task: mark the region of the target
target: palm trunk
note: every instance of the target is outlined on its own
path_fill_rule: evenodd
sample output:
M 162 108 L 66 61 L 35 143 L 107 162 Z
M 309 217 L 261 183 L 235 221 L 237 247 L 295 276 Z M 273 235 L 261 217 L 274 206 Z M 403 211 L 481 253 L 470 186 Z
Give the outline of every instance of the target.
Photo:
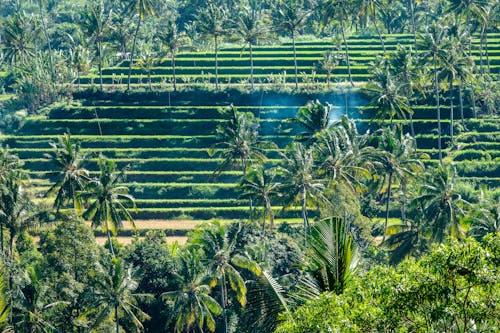
M 483 54 L 483 37 L 485 28 L 483 24 L 483 26 L 481 30 L 479 47 L 480 49 L 480 54 L 479 52 L 480 58 L 480 71 L 481 75 L 484 75 L 484 71 Z M 471 38 L 472 40 L 472 37 Z
M 372 14 L 372 16 L 373 24 L 375 28 L 380 41 L 383 49 L 383 52 L 384 56 L 385 56 L 387 52 L 384 41 L 382 37 L 382 35 L 378 26 L 376 22 L 376 18 L 374 14 Z
M 331 76 L 331 72 L 328 72 L 327 75 L 327 87 L 329 90 L 330 86 Z
M 295 83 L 295 89 L 298 89 L 298 74 L 297 57 L 296 52 L 295 35 L 293 30 L 292 32 L 292 37 L 293 51 L 294 65 Z
M 486 59 L 486 63 L 488 71 L 488 73 L 491 73 L 490 62 L 489 56 L 488 43 L 488 34 L 487 29 L 485 29 L 484 38 L 484 47 Z
M 450 90 L 449 94 L 450 102 L 450 135 L 452 143 L 453 143 L 454 135 L 454 128 L 453 130 L 454 122 L 454 106 L 453 97 L 454 99 L 453 92 L 453 87 L 454 89 L 453 83 L 453 79 L 450 79 Z
M 348 68 L 348 77 L 352 87 L 354 84 L 352 78 L 351 69 L 350 65 L 349 54 L 348 45 L 345 33 L 344 24 L 343 14 L 341 14 L 340 20 L 342 37 L 343 39 L 345 50 L 346 59 L 346 63 Z
M 417 148 L 415 134 L 414 125 L 413 116 L 413 112 L 409 112 L 410 124 L 410 129 L 412 138 L 414 142 L 414 148 L 416 154 Z M 408 105 L 411 109 L 411 103 L 409 98 L 408 101 Z
M 52 83 L 55 84 L 55 76 L 53 64 L 53 58 L 51 44 L 46 25 L 44 17 L 42 4 L 41 0 L 38 0 L 38 4 L 42 23 L 42 27 L 47 43 L 47 45 L 49 53 L 49 64 L 51 75 Z
M 132 64 L 134 59 L 134 55 L 136 46 L 136 42 L 141 23 L 142 17 L 141 19 L 141 15 L 138 16 L 138 21 L 134 35 L 132 48 L 131 50 L 130 57 L 128 74 L 127 87 L 127 91 L 130 91 L 131 77 Z
M 102 93 L 103 89 L 103 83 L 102 64 L 102 42 L 98 42 L 98 67 L 100 83 L 100 90 Z
M 266 198 L 266 206 L 267 214 L 269 215 L 270 223 L 270 230 L 272 231 L 274 228 L 274 212 L 273 212 L 271 203 L 269 199 L 270 198 Z
M 176 70 L 175 57 L 175 53 L 173 50 L 171 53 L 171 61 L 173 77 L 173 86 L 174 92 L 177 91 L 176 78 Z
M 459 89 L 459 95 L 460 109 L 461 121 L 463 129 L 466 130 L 466 127 L 464 117 L 464 112 L 463 97 L 463 93 L 462 82 L 460 81 L 458 89 Z
M 80 90 L 81 80 L 80 75 L 81 77 L 80 71 L 77 71 L 77 86 L 78 90 Z
M 3 256 L 4 252 L 4 230 L 3 226 L 0 225 L 0 241 L 1 253 Z
M 439 89 L 438 74 L 437 69 L 436 56 L 434 53 L 433 58 L 435 77 L 435 83 L 436 105 L 437 111 L 438 133 L 438 143 L 439 157 L 440 165 L 443 165 L 442 156 L 442 141 L 441 134 L 442 136 L 441 125 L 441 116 L 440 103 L 439 96 L 440 98 Z
M 100 136 L 104 135 L 103 134 L 102 129 L 98 115 L 97 110 L 95 107 L 94 110 L 95 118 L 97 121 L 99 133 Z
M 13 229 L 10 229 L 9 231 L 10 235 L 9 240 L 9 259 L 12 260 L 13 260 L 13 249 L 14 243 L 15 233 Z
M 217 35 L 214 35 L 215 53 L 215 86 L 217 91 L 219 90 L 218 75 L 218 40 Z
M 388 225 L 389 213 L 390 202 L 391 196 L 392 185 L 393 179 L 393 174 L 392 171 L 389 175 L 388 186 L 386 204 L 386 213 L 384 229 L 382 242 L 384 242 L 386 238 L 386 233 Z
M 119 333 L 119 317 L 118 304 L 115 304 L 115 311 L 116 327 L 116 333 Z
M 302 192 L 302 212 L 304 227 L 304 245 L 306 248 L 307 244 L 307 237 L 309 222 L 308 223 L 307 208 L 307 193 L 305 189 Z
M 345 114 L 348 119 L 349 104 L 348 101 L 348 94 L 347 87 L 344 91 L 344 96 L 345 110 Z
M 253 92 L 254 88 L 254 70 L 253 53 L 253 47 L 251 41 L 249 44 L 250 68 L 250 77 L 251 89 Z
M 111 239 L 110 231 L 108 227 L 106 231 L 107 233 L 107 237 L 109 245 L 109 248 L 111 253 L 113 257 L 115 257 L 115 253 L 113 247 Z
M 417 50 L 418 46 L 417 42 L 416 29 L 415 17 L 414 8 L 414 0 L 409 0 L 410 4 L 411 17 L 412 23 L 412 28 L 413 32 L 414 42 L 415 51 Z
M 477 114 L 475 102 L 476 102 L 475 96 L 474 89 L 473 85 L 471 85 L 470 94 L 471 92 L 471 96 L 472 102 L 471 100 L 473 114 L 474 118 L 477 118 Z
M 227 321 L 226 302 L 226 291 L 227 289 L 225 275 L 224 273 L 222 277 L 221 292 L 221 303 L 223 315 L 223 332 L 226 333 L 227 333 Z

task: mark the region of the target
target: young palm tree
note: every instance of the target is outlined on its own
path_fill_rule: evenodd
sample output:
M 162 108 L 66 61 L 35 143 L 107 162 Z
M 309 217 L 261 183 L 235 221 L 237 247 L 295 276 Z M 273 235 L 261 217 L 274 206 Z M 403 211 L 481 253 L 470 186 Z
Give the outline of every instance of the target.
M 437 170 L 427 178 L 427 182 L 422 186 L 420 195 L 413 200 L 414 204 L 421 210 L 426 221 L 426 227 L 432 240 L 440 242 L 448 235 L 453 238 L 458 239 L 462 237 L 462 230 L 460 218 L 465 215 L 465 207 L 469 206 L 468 202 L 464 200 L 454 187 L 454 177 L 449 168 L 439 166 Z
M 206 226 L 199 229 L 192 235 L 190 243 L 194 246 L 203 249 L 205 259 L 204 261 L 212 275 L 216 278 L 220 287 L 222 312 L 223 316 L 223 332 L 227 332 L 227 318 L 228 288 L 232 289 L 238 301 L 243 308 L 248 300 L 246 299 L 247 289 L 245 281 L 238 270 L 245 269 L 252 271 L 257 275 L 261 273 L 257 265 L 247 257 L 237 253 L 237 241 L 241 227 L 235 234 L 230 236 L 228 228 L 224 226 L 219 222 L 215 221 Z
M 30 22 L 29 18 L 23 13 L 17 13 L 12 16 L 7 18 L 3 23 L 2 40 L 2 46 L 4 61 L 7 63 L 15 66 L 27 63 L 29 59 L 35 56 L 33 41 L 33 34 L 29 31 Z
M 441 114 L 440 102 L 439 67 L 442 64 L 446 58 L 447 52 L 449 48 L 449 41 L 446 34 L 447 27 L 436 24 L 431 27 L 426 33 L 420 36 L 420 43 L 421 49 L 425 50 L 422 55 L 423 59 L 429 56 L 432 62 L 434 77 L 434 86 L 436 102 L 438 129 L 438 140 L 439 160 L 441 165 L 443 165 L 442 154 L 442 145 Z
M 308 149 L 301 143 L 295 142 L 288 147 L 283 155 L 283 159 L 282 164 L 279 169 L 282 174 L 283 179 L 281 191 L 284 195 L 285 203 L 289 205 L 291 204 L 298 203 L 301 205 L 302 211 L 304 238 L 304 243 L 307 243 L 307 236 L 309 225 L 309 221 L 307 208 L 310 201 L 314 199 L 326 202 L 325 198 L 322 194 L 325 188 L 325 182 L 317 177 L 312 149 Z
M 89 71 L 91 67 L 92 59 L 91 55 L 89 50 L 82 45 L 76 45 L 71 51 L 71 62 L 73 66 L 76 71 L 77 77 L 77 88 L 80 89 L 80 84 L 81 80 L 80 78 L 81 74 Z
M 324 0 L 322 10 L 323 23 L 328 24 L 334 18 L 338 19 L 340 23 L 341 33 L 344 45 L 345 51 L 346 62 L 348 69 L 348 78 L 352 86 L 354 85 L 352 78 L 351 71 L 349 55 L 349 48 L 346 36 L 346 30 L 345 26 L 349 16 L 351 14 L 353 2 L 348 0 Z
M 267 217 L 269 217 L 270 229 L 274 230 L 274 212 L 272 206 L 272 200 L 280 194 L 278 190 L 280 183 L 276 181 L 276 169 L 273 168 L 267 169 L 262 165 L 253 165 L 250 170 L 240 181 L 239 187 L 243 193 L 243 196 L 262 203 L 264 210 L 263 224 L 262 226 L 264 231 L 265 228 Z
M 315 101 L 308 102 L 306 106 L 299 108 L 295 117 L 291 121 L 299 124 L 304 130 L 304 131 L 298 134 L 294 139 L 295 141 L 303 143 L 307 146 L 309 146 L 317 141 L 317 135 L 330 126 L 332 122 L 333 112 L 333 106 L 328 103 L 324 105 L 317 100 Z
M 340 56 L 335 52 L 330 50 L 324 54 L 323 58 L 320 62 L 319 65 L 320 69 L 326 72 L 327 76 L 326 80 L 328 89 L 330 88 L 331 78 L 333 72 L 338 65 Z
M 131 77 L 132 65 L 134 60 L 137 38 L 142 21 L 148 16 L 156 14 L 156 8 L 157 4 L 155 0 L 130 0 L 128 7 L 126 10 L 131 17 L 137 15 L 137 24 L 135 29 L 131 51 L 130 55 L 130 59 L 128 73 L 127 86 L 127 90 L 130 90 Z
M 176 76 L 176 67 L 175 58 L 178 51 L 181 47 L 187 44 L 188 36 L 183 32 L 179 32 L 177 24 L 174 20 L 167 20 L 164 27 L 156 33 L 156 37 L 160 42 L 166 50 L 170 56 L 171 60 L 172 72 L 172 78 L 174 91 L 177 91 Z
M 100 86 L 100 90 L 103 91 L 103 79 L 102 75 L 103 59 L 103 42 L 109 30 L 110 16 L 112 12 L 106 13 L 104 5 L 102 1 L 97 1 L 93 3 L 82 12 L 82 19 L 81 23 L 82 29 L 88 37 L 95 44 L 98 61 L 98 66 Z
M 495 199 L 491 197 L 485 197 L 484 193 L 481 191 L 480 200 L 477 206 L 479 206 L 472 210 L 472 214 L 467 219 L 471 225 L 467 235 L 480 240 L 488 234 L 499 235 L 500 233 L 500 199 Z
M 300 30 L 306 25 L 308 18 L 313 14 L 312 10 L 306 9 L 305 2 L 304 0 L 286 0 L 275 2 L 272 15 L 277 30 L 287 34 L 291 37 L 292 41 L 294 65 L 295 89 L 298 89 L 298 75 L 297 60 L 295 39 Z
M 53 206 L 57 211 L 71 203 L 76 207 L 77 193 L 84 190 L 85 184 L 89 179 L 89 172 L 81 166 L 85 163 L 86 157 L 81 151 L 81 146 L 79 142 L 73 142 L 70 133 L 66 133 L 58 139 L 58 143 L 51 142 L 49 143 L 53 150 L 51 154 L 44 154 L 55 166 L 59 170 L 52 173 L 57 176 L 57 178 L 54 185 L 48 190 L 47 195 L 57 194 Z
M 125 318 L 138 329 L 143 329 L 141 321 L 150 317 L 138 306 L 138 299 L 152 297 L 151 295 L 135 293 L 138 283 L 134 276 L 134 271 L 132 267 L 124 267 L 123 260 L 113 256 L 110 263 L 98 264 L 98 278 L 96 279 L 92 294 L 92 304 L 89 310 L 83 317 L 88 317 L 91 313 L 96 319 L 93 325 L 93 329 L 98 329 L 100 324 L 107 319 L 113 316 L 115 320 L 115 332 L 120 333 L 120 318 Z
M 111 239 L 111 234 L 116 235 L 118 229 L 122 228 L 122 220 L 128 220 L 135 230 L 135 225 L 127 205 L 131 205 L 135 208 L 135 202 L 133 196 L 130 196 L 128 187 L 122 185 L 125 176 L 123 171 L 118 173 L 114 162 L 105 158 L 101 155 L 98 161 L 100 172 L 99 178 L 91 180 L 85 190 L 78 193 L 78 197 L 85 202 L 91 201 L 89 205 L 83 213 L 82 217 L 87 220 L 90 220 L 93 228 L 101 227 L 107 235 L 110 251 L 114 257 L 114 252 Z
M 226 10 L 222 7 L 218 6 L 212 2 L 210 2 L 207 8 L 202 8 L 199 13 L 197 17 L 198 26 L 200 30 L 203 35 L 213 37 L 214 42 L 215 64 L 215 86 L 216 90 L 219 90 L 218 72 L 218 51 L 220 38 L 221 38 L 227 34 L 227 26 L 228 20 Z
M 227 115 L 229 118 L 227 123 L 217 126 L 216 133 L 219 142 L 214 145 L 209 151 L 210 156 L 216 155 L 224 160 L 215 172 L 216 176 L 224 170 L 234 165 L 239 164 L 242 171 L 242 175 L 246 174 L 247 167 L 251 164 L 262 163 L 265 161 L 264 149 L 270 146 L 269 144 L 260 140 L 258 132 L 259 127 L 259 123 L 251 113 L 246 113 L 238 112 L 235 107 L 231 105 L 230 107 L 219 110 L 223 115 Z
M 254 90 L 254 71 L 253 50 L 253 46 L 268 36 L 269 30 L 266 25 L 263 18 L 262 13 L 257 12 L 255 9 L 247 7 L 243 7 L 238 15 L 236 22 L 236 26 L 235 33 L 243 42 L 247 44 L 249 48 L 250 66 L 250 79 L 251 89 Z
M 176 275 L 176 290 L 166 292 L 160 295 L 163 300 L 173 302 L 172 311 L 172 318 L 178 318 L 175 322 L 175 333 L 189 332 L 193 329 L 203 332 L 205 325 L 210 332 L 214 332 L 216 327 L 215 322 L 214 315 L 220 315 L 223 311 L 222 307 L 214 298 L 210 296 L 211 288 L 214 284 L 214 280 L 210 276 L 209 272 L 201 262 L 200 255 L 193 249 L 188 248 L 180 254 L 178 268 Z

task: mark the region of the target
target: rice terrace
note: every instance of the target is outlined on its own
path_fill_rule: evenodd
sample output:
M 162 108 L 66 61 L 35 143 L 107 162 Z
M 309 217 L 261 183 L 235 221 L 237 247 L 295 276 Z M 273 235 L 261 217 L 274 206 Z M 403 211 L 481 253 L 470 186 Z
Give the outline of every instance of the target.
M 500 322 L 500 0 L 36 0 L 0 0 L 0 329 L 4 332 L 245 332 L 499 332 Z

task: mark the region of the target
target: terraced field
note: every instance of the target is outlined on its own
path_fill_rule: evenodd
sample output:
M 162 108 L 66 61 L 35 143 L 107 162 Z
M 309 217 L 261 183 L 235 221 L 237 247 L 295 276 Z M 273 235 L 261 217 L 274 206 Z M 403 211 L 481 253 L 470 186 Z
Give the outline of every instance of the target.
M 221 161 L 208 156 L 207 150 L 215 141 L 215 127 L 225 121 L 217 110 L 233 102 L 239 111 L 253 112 L 261 122 L 261 133 L 265 139 L 275 142 L 280 149 L 267 151 L 270 165 L 279 162 L 279 150 L 285 147 L 299 130 L 296 126 L 283 120 L 294 116 L 298 108 L 309 100 L 317 97 L 336 106 L 335 118 L 344 113 L 342 96 L 333 94 L 320 96 L 275 94 L 260 92 L 245 97 L 228 92 L 208 94 L 202 98 L 191 98 L 189 93 L 164 93 L 98 94 L 93 98 L 80 98 L 77 92 L 71 104 L 53 108 L 48 116 L 29 118 L 17 135 L 0 137 L 3 144 L 7 144 L 23 159 L 33 181 L 34 190 L 42 196 L 49 186 L 51 166 L 43 154 L 50 151 L 48 142 L 69 130 L 91 157 L 87 167 L 96 173 L 96 156 L 101 152 L 116 161 L 119 167 L 130 166 L 127 183 L 137 200 L 138 211 L 134 216 L 139 220 L 152 221 L 139 223 L 143 232 L 150 229 L 172 229 L 170 236 L 180 237 L 197 222 L 213 218 L 228 219 L 240 219 L 248 216 L 248 201 L 242 200 L 235 186 L 240 175 L 237 171 L 226 172 L 216 181 L 211 175 Z M 446 150 L 447 159 L 453 159 L 459 176 L 465 180 L 494 187 L 500 186 L 500 122 L 497 117 L 467 120 L 468 132 L 457 136 L 453 147 Z M 255 48 L 256 73 L 263 83 L 283 71 L 293 73 L 290 45 Z M 437 163 L 437 143 L 435 109 L 427 105 L 415 106 L 415 125 L 419 150 L 430 155 L 429 164 Z M 213 54 L 190 53 L 179 55 L 177 62 L 178 83 L 196 82 L 203 84 L 204 76 L 212 78 Z M 381 52 L 378 40 L 352 37 L 350 45 L 354 80 L 360 83 L 368 78 L 367 63 Z M 220 65 L 221 80 L 225 82 L 241 82 L 248 79 L 248 57 L 237 48 L 222 50 Z M 371 120 L 374 110 L 363 106 L 368 102 L 361 93 L 350 91 L 348 116 L 355 119 L 362 130 L 373 129 L 380 125 Z M 326 49 L 331 48 L 331 43 L 321 42 L 299 44 L 299 71 L 310 74 Z M 500 69 L 500 36 L 490 36 L 490 62 L 492 72 Z M 126 62 L 121 67 L 105 69 L 106 83 L 111 84 L 126 73 Z M 154 70 L 153 80 L 157 81 L 170 79 L 171 69 L 167 60 Z M 284 211 L 275 206 L 278 220 L 298 221 L 300 214 L 294 207 Z M 398 43 L 412 44 L 411 35 L 386 37 L 387 50 L 393 50 Z M 444 106 L 442 114 L 443 122 L 443 133 L 449 133 L 449 107 Z M 145 81 L 140 69 L 134 69 L 134 82 Z M 335 70 L 335 75 L 346 78 L 344 63 Z M 444 147 L 452 147 L 449 136 L 443 135 Z M 94 77 L 84 77 L 81 83 L 98 82 Z M 466 118 L 472 117 L 471 108 L 466 106 Z M 121 235 L 128 237 L 132 234 L 126 229 Z M 287 83 L 294 79 L 287 73 Z M 409 123 L 403 122 L 407 131 Z M 325 81 L 320 74 L 317 78 Z
M 346 65 L 342 44 L 336 45 L 330 40 L 297 42 L 297 59 L 299 78 L 299 82 L 312 84 L 316 82 L 325 83 L 327 74 L 317 67 L 326 51 L 333 50 L 339 54 L 340 58 L 339 64 L 333 72 L 332 81 L 346 81 L 348 69 Z M 265 84 L 270 83 L 279 84 L 294 83 L 293 51 L 291 43 L 285 43 L 278 46 L 258 46 L 253 48 L 254 70 L 255 82 Z M 181 85 L 202 85 L 215 82 L 215 57 L 213 52 L 190 52 L 180 54 L 175 58 L 176 70 L 176 82 Z M 349 56 L 353 81 L 357 83 L 366 82 L 369 78 L 368 68 L 370 63 L 379 55 L 383 55 L 383 50 L 377 37 L 353 36 L 349 40 Z M 219 53 L 219 82 L 232 86 L 247 85 L 250 77 L 250 59 L 248 49 L 243 50 L 238 47 L 222 49 Z M 164 59 L 151 68 L 151 80 L 153 84 L 167 87 L 171 85 L 173 70 L 170 59 Z M 105 85 L 117 86 L 125 84 L 128 72 L 129 61 L 124 61 L 118 67 L 108 68 L 103 71 L 103 81 Z M 490 71 L 497 74 L 500 70 L 500 34 L 489 34 L 488 39 Z M 394 51 L 398 44 L 409 46 L 414 46 L 413 35 L 388 35 L 384 36 L 386 48 L 388 52 Z M 132 69 L 132 85 L 146 85 L 147 81 L 146 71 L 142 68 L 138 67 Z M 84 87 L 88 85 L 96 85 L 99 81 L 95 74 L 81 77 L 81 83 Z M 478 39 L 474 39 L 473 44 L 475 48 L 472 53 L 478 66 L 481 61 Z M 486 67 L 486 57 L 483 55 L 483 63 Z

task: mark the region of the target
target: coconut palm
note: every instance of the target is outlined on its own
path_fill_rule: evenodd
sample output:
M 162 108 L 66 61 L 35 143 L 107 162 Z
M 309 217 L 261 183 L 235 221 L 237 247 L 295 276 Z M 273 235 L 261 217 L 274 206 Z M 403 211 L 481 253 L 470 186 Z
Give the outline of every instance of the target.
M 333 72 L 338 65 L 340 57 L 339 57 L 338 53 L 330 50 L 325 53 L 322 60 L 319 63 L 319 68 L 325 72 L 326 72 L 327 76 L 326 80 L 327 84 L 327 88 L 330 88 L 331 78 Z
M 306 106 L 299 108 L 295 117 L 291 121 L 298 123 L 302 127 L 304 131 L 295 136 L 295 141 L 303 143 L 307 146 L 309 146 L 315 142 L 319 133 L 329 127 L 332 122 L 333 112 L 333 107 L 330 103 L 322 104 L 318 100 L 314 101 L 308 102 Z
M 158 31 L 156 35 L 156 39 L 159 40 L 170 56 L 171 60 L 172 72 L 172 78 L 174 91 L 177 91 L 176 76 L 176 67 L 175 58 L 178 51 L 181 47 L 187 44 L 188 36 L 183 32 L 179 32 L 177 24 L 174 20 L 167 20 L 162 28 Z
M 297 35 L 306 24 L 308 19 L 313 14 L 312 10 L 307 9 L 304 0 L 285 0 L 283 1 L 276 1 L 274 4 L 272 17 L 275 22 L 274 24 L 277 30 L 290 36 L 292 40 L 294 67 L 295 89 L 298 89 L 298 71 L 297 64 L 296 45 L 295 40 Z
M 348 78 L 352 87 L 354 84 L 352 78 L 351 71 L 349 55 L 349 48 L 346 36 L 346 28 L 345 26 L 348 21 L 349 16 L 352 12 L 354 3 L 348 0 L 326 0 L 323 2 L 322 11 L 323 23 L 326 25 L 334 18 L 338 19 L 340 23 L 340 28 L 345 50 L 346 63 L 348 68 Z
M 218 52 L 220 39 L 228 33 L 227 28 L 228 20 L 226 10 L 222 7 L 218 6 L 212 2 L 210 2 L 207 8 L 201 8 L 199 13 L 197 17 L 198 27 L 203 35 L 213 37 L 214 42 L 215 64 L 215 87 L 217 91 L 219 89 L 218 72 Z
M 420 36 L 420 45 L 423 50 L 427 50 L 422 53 L 422 59 L 430 58 L 432 62 L 434 78 L 434 86 L 436 103 L 438 130 L 438 140 L 439 160 L 441 165 L 443 165 L 442 156 L 442 140 L 441 119 L 439 74 L 440 70 L 440 65 L 445 61 L 449 47 L 449 41 L 447 37 L 447 27 L 436 24 L 431 26 L 426 33 Z
M 23 13 L 17 13 L 6 19 L 3 24 L 2 39 L 2 46 L 4 61 L 15 66 L 25 64 L 30 58 L 34 57 L 35 53 L 33 43 L 33 35 L 30 31 L 30 19 Z
M 249 46 L 250 68 L 250 79 L 251 89 L 254 90 L 254 71 L 253 50 L 253 46 L 268 36 L 269 30 L 266 25 L 263 18 L 262 13 L 257 12 L 255 9 L 248 7 L 243 7 L 239 13 L 235 23 L 236 26 L 235 31 L 236 35 L 245 43 Z
M 38 8 L 39 8 L 40 22 L 42 23 L 43 33 L 46 40 L 48 51 L 48 57 L 52 82 L 56 83 L 55 82 L 55 75 L 53 62 L 53 58 L 51 42 L 48 31 L 47 26 L 47 24 L 44 13 L 47 2 L 46 0 L 37 0 Z
M 114 317 L 115 323 L 115 332 L 120 333 L 120 319 L 125 319 L 132 324 L 138 329 L 144 329 L 141 321 L 150 318 L 138 305 L 138 300 L 153 297 L 148 294 L 135 293 L 138 283 L 134 275 L 134 271 L 131 266 L 126 267 L 122 260 L 114 256 L 110 262 L 100 263 L 97 266 L 98 274 L 92 289 L 91 304 L 88 311 L 84 314 L 83 318 L 95 318 L 92 325 L 94 329 L 98 329 L 101 324 L 106 320 Z
M 309 224 L 308 212 L 307 209 L 311 201 L 315 200 L 318 201 L 326 202 L 323 192 L 325 188 L 325 182 L 317 176 L 312 149 L 308 149 L 302 144 L 298 142 L 294 142 L 287 148 L 282 156 L 283 160 L 279 168 L 283 180 L 281 190 L 284 200 L 287 205 L 298 203 L 301 205 L 303 222 L 304 239 L 304 243 L 306 243 Z
M 460 193 L 454 188 L 454 177 L 449 168 L 439 166 L 436 171 L 426 177 L 426 181 L 420 188 L 420 195 L 413 200 L 413 204 L 417 206 L 421 211 L 426 221 L 425 227 L 429 233 L 431 240 L 441 242 L 447 235 L 453 238 L 461 238 L 463 234 L 460 220 L 465 214 L 465 210 L 470 204 L 461 197 Z
M 103 59 L 103 45 L 104 39 L 109 31 L 110 27 L 110 20 L 111 12 L 106 13 L 104 5 L 102 1 L 95 1 L 88 6 L 82 13 L 82 19 L 81 23 L 82 29 L 88 38 L 95 44 L 98 61 L 98 65 L 100 88 L 101 92 L 103 89 L 103 79 L 102 75 Z
M 127 90 L 130 90 L 131 77 L 132 65 L 134 60 L 137 38 L 142 21 L 148 16 L 155 15 L 156 11 L 157 2 L 154 0 L 130 0 L 127 7 L 126 12 L 132 17 L 137 15 L 137 22 L 134 34 L 130 57 L 128 73 L 127 86 Z
M 389 217 L 390 205 L 393 184 L 399 183 L 401 187 L 405 187 L 409 179 L 423 170 L 424 166 L 422 162 L 416 154 L 414 148 L 414 141 L 409 135 L 403 135 L 401 128 L 387 128 L 382 131 L 379 143 L 379 147 L 385 152 L 383 162 L 383 169 L 386 176 L 386 212 L 383 239 L 385 241 Z
M 278 189 L 280 184 L 276 179 L 276 168 L 271 168 L 267 169 L 262 165 L 253 165 L 245 176 L 240 180 L 239 187 L 243 193 L 242 196 L 251 198 L 251 199 L 262 203 L 264 211 L 263 224 L 262 226 L 265 230 L 266 220 L 269 216 L 270 229 L 273 230 L 274 226 L 274 212 L 272 206 L 272 200 L 279 195 Z
M 148 86 L 149 90 L 152 91 L 152 82 L 151 75 L 153 70 L 153 66 L 157 63 L 156 52 L 154 52 L 153 47 L 150 43 L 144 42 L 139 44 L 139 51 L 140 49 L 139 58 L 137 64 L 145 73 L 146 71 Z
M 52 148 L 52 152 L 44 155 L 55 165 L 58 170 L 52 173 L 57 176 L 54 185 L 48 190 L 47 195 L 57 194 L 53 206 L 57 212 L 62 208 L 68 205 L 71 201 L 76 208 L 77 193 L 84 190 L 85 184 L 89 179 L 89 172 L 82 165 L 85 163 L 86 157 L 81 151 L 81 146 L 79 142 L 74 142 L 69 133 L 66 133 L 58 139 L 58 143 L 52 142 L 49 143 Z
M 467 218 L 467 220 L 470 224 L 470 228 L 467 234 L 468 235 L 480 240 L 488 234 L 498 235 L 500 232 L 500 200 L 485 196 L 485 193 L 481 191 L 478 204 Z
M 224 160 L 215 172 L 216 175 L 230 167 L 239 164 L 243 175 L 245 175 L 247 168 L 250 164 L 261 163 L 265 161 L 264 149 L 271 145 L 260 140 L 258 132 L 259 124 L 252 113 L 246 113 L 238 112 L 235 107 L 231 106 L 220 110 L 221 113 L 229 118 L 227 122 L 217 126 L 216 133 L 218 141 L 209 151 L 210 156 L 216 155 Z
M 197 230 L 192 236 L 190 240 L 190 244 L 203 250 L 204 256 L 202 260 L 216 280 L 220 287 L 222 312 L 223 316 L 223 332 L 227 332 L 227 315 L 228 293 L 229 287 L 234 292 L 237 300 L 243 308 L 248 300 L 246 299 L 247 289 L 245 282 L 239 270 L 246 269 L 256 273 L 256 275 L 260 275 L 260 270 L 256 264 L 246 256 L 237 253 L 237 241 L 241 227 L 235 234 L 229 235 L 229 229 L 223 225 L 218 221 L 214 221 L 208 225 Z
M 135 230 L 135 224 L 127 205 L 135 207 L 135 202 L 133 196 L 129 195 L 129 188 L 120 184 L 124 182 L 125 175 L 124 170 L 117 172 L 115 163 L 111 160 L 107 159 L 101 155 L 98 161 L 100 172 L 99 178 L 90 180 L 85 190 L 78 192 L 78 198 L 86 202 L 90 202 L 82 216 L 85 220 L 90 220 L 93 228 L 101 227 L 107 235 L 110 251 L 114 257 L 114 252 L 111 240 L 111 234 L 116 235 L 118 229 L 122 228 L 122 220 L 128 220 Z
M 81 74 L 89 71 L 91 67 L 92 59 L 91 55 L 89 50 L 82 45 L 76 45 L 71 51 L 71 61 L 73 66 L 76 71 L 77 77 L 77 88 L 80 89 L 80 78 Z
M 178 268 L 175 274 L 177 278 L 175 282 L 177 287 L 176 290 L 166 292 L 161 294 L 162 300 L 172 302 L 172 318 L 177 318 L 175 322 L 175 333 L 190 332 L 193 330 L 203 331 L 206 326 L 210 332 L 214 332 L 216 327 L 215 322 L 214 315 L 220 315 L 223 310 L 221 306 L 214 298 L 210 296 L 211 288 L 215 283 L 214 278 L 211 277 L 207 268 L 202 264 L 200 256 L 196 250 L 188 248 L 179 255 L 178 260 Z
M 363 10 L 363 13 L 368 16 L 369 16 L 372 24 L 375 28 L 377 34 L 381 43 L 382 49 L 383 47 L 383 53 L 385 57 L 387 51 L 385 45 L 384 40 L 382 37 L 382 35 L 377 23 L 377 13 L 380 9 L 378 8 L 380 0 L 361 0 L 361 1 L 360 5 Z

